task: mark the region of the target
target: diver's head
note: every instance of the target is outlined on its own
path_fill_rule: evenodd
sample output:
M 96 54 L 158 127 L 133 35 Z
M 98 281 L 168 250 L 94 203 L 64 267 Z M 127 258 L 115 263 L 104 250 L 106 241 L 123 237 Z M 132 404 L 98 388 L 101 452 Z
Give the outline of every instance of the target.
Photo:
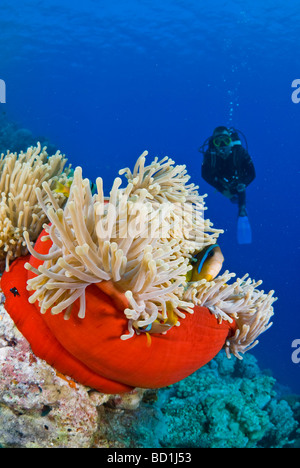
M 219 126 L 215 128 L 213 132 L 213 137 L 215 137 L 220 134 L 227 133 L 229 136 L 230 134 L 230 129 L 229 129 L 225 126 Z
M 212 143 L 214 148 L 217 152 L 217 154 L 224 158 L 225 158 L 231 153 L 232 143 L 231 135 L 230 131 L 227 127 L 221 126 L 220 126 L 216 128 L 215 129 L 212 136 Z

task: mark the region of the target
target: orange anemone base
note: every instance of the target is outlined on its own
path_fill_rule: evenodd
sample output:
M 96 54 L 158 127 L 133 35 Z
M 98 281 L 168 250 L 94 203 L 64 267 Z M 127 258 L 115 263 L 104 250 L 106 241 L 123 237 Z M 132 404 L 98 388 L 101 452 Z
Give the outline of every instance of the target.
M 220 324 L 207 308 L 195 306 L 193 315 L 187 314 L 178 327 L 174 327 L 166 334 L 151 335 L 151 345 L 147 347 L 147 338 L 144 333 L 124 341 L 119 337 L 127 331 L 128 322 L 121 309 L 117 308 L 111 297 L 106 294 L 93 284 L 86 288 L 86 315 L 84 319 L 78 318 L 78 302 L 74 303 L 70 319 L 64 320 L 64 314 L 52 315 L 50 311 L 41 314 L 37 304 L 28 303 L 29 293 L 26 289 L 27 278 L 34 275 L 23 267 L 27 260 L 36 267 L 42 262 L 29 256 L 19 258 L 13 262 L 9 272 L 4 273 L 1 280 L 1 286 L 6 298 L 5 307 L 18 328 L 29 342 L 35 355 L 43 359 L 58 371 L 71 377 L 76 381 L 104 393 L 125 393 L 135 387 L 154 388 L 164 387 L 183 379 L 210 361 L 222 348 L 228 336 L 233 335 L 236 325 L 224 321 Z M 50 249 L 51 241 L 41 242 L 42 233 L 35 246 L 36 251 L 45 253 Z M 16 288 L 19 294 L 13 293 L 11 288 Z

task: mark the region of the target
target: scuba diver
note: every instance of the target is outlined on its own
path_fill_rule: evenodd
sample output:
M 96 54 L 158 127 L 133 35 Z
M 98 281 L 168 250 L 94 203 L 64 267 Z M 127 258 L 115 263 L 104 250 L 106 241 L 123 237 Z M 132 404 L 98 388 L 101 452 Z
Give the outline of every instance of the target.
M 255 179 L 255 169 L 252 160 L 248 153 L 247 143 L 246 139 L 242 133 L 233 128 L 228 128 L 224 126 L 218 126 L 211 135 L 198 150 L 204 155 L 202 167 L 202 175 L 203 179 L 215 188 L 232 202 L 238 204 L 238 223 L 237 230 L 238 242 L 241 244 L 251 243 L 252 239 L 251 228 L 248 218 L 246 207 L 246 187 Z M 246 150 L 242 145 L 239 133 L 242 135 L 246 143 Z

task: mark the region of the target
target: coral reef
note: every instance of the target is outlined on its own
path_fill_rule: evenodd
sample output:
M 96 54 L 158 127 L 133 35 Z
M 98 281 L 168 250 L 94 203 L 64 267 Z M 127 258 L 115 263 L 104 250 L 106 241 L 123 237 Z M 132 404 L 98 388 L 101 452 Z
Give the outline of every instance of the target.
M 51 142 L 50 142 L 48 138 L 44 136 L 33 135 L 32 131 L 28 129 L 23 127 L 16 122 L 8 118 L 7 114 L 3 111 L 0 115 L 0 153 L 6 153 L 8 149 L 12 152 L 16 152 L 18 153 L 27 148 L 35 145 L 38 140 L 40 142 L 42 147 L 47 145 L 48 154 L 54 154 L 57 150 L 56 146 Z
M 299 426 L 293 416 L 293 412 L 287 401 L 278 397 L 275 390 L 276 380 L 271 376 L 261 371 L 254 356 L 249 354 L 241 361 L 226 359 L 224 353 L 220 353 L 212 362 L 185 380 L 173 386 L 168 399 L 162 408 L 166 420 L 167 430 L 161 440 L 162 446 L 167 447 L 251 448 L 260 447 L 273 448 L 280 448 L 292 442 L 291 437 Z
M 132 448 L 136 447 L 163 448 L 220 447 L 236 448 L 249 447 L 281 447 L 299 444 L 300 397 L 295 395 L 282 397 L 276 391 L 275 379 L 260 370 L 253 355 L 247 354 L 242 362 L 235 359 L 228 360 L 224 352 L 219 354 L 213 361 L 183 381 L 165 389 L 146 391 L 138 389 L 125 395 L 104 395 L 74 382 L 68 378 L 56 373 L 52 368 L 33 354 L 28 343 L 16 328 L 3 306 L 0 307 L 0 447 L 33 448 L 45 447 L 54 448 L 90 448 L 95 447 Z
M 168 388 L 162 389 L 154 393 L 145 393 L 142 404 L 134 414 L 124 410 L 116 412 L 109 408 L 105 435 L 110 443 L 120 444 L 124 447 L 177 448 L 277 448 L 297 446 L 300 437 L 299 418 L 300 396 L 282 397 L 276 392 L 276 379 L 261 371 L 254 356 L 248 353 L 243 361 L 227 359 L 224 351 L 211 362 L 188 378 Z M 130 432 L 124 430 L 128 425 L 132 428 Z
M 64 376 L 56 373 L 50 366 L 33 354 L 28 343 L 18 331 L 9 316 L 1 304 L 0 314 L 0 447 L 9 448 L 75 448 L 106 447 L 110 444 L 102 435 L 102 426 L 106 424 L 103 406 L 109 400 L 111 405 L 115 398 L 117 408 L 136 408 L 140 401 L 143 391 L 137 390 L 122 397 L 113 397 L 101 394 L 81 385 L 77 384 Z

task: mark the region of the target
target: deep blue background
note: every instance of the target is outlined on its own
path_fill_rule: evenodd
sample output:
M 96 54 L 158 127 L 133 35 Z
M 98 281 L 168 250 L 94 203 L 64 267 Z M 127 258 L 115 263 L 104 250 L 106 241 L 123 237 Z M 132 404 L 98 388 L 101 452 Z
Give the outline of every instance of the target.
M 300 76 L 299 39 L 300 9 L 298 0 L 211 1 L 197 0 L 54 0 L 1 0 L 0 23 L 0 78 L 5 80 L 7 88 L 7 103 L 0 106 L 9 117 L 34 133 L 45 135 L 66 154 L 73 166 L 82 165 L 85 177 L 103 176 L 107 191 L 120 168 L 132 165 L 143 150 L 149 150 L 151 157 L 169 155 L 178 163 L 184 163 L 201 193 L 208 193 L 208 216 L 216 226 L 226 230 L 220 241 L 226 261 L 224 266 L 240 276 L 247 272 L 255 279 L 263 279 L 264 290 L 275 289 L 279 299 L 275 306 L 274 326 L 261 339 L 258 347 L 253 351 L 263 368 L 271 368 L 282 385 L 290 385 L 294 391 L 300 392 L 300 366 L 291 362 L 292 341 L 300 336 L 299 279 L 299 132 L 300 106 L 291 101 L 291 82 Z M 235 237 L 237 209 L 201 179 L 201 157 L 197 149 L 216 125 L 234 125 L 246 134 L 258 176 L 248 190 L 248 209 L 253 231 L 253 243 L 249 246 L 238 246 Z

